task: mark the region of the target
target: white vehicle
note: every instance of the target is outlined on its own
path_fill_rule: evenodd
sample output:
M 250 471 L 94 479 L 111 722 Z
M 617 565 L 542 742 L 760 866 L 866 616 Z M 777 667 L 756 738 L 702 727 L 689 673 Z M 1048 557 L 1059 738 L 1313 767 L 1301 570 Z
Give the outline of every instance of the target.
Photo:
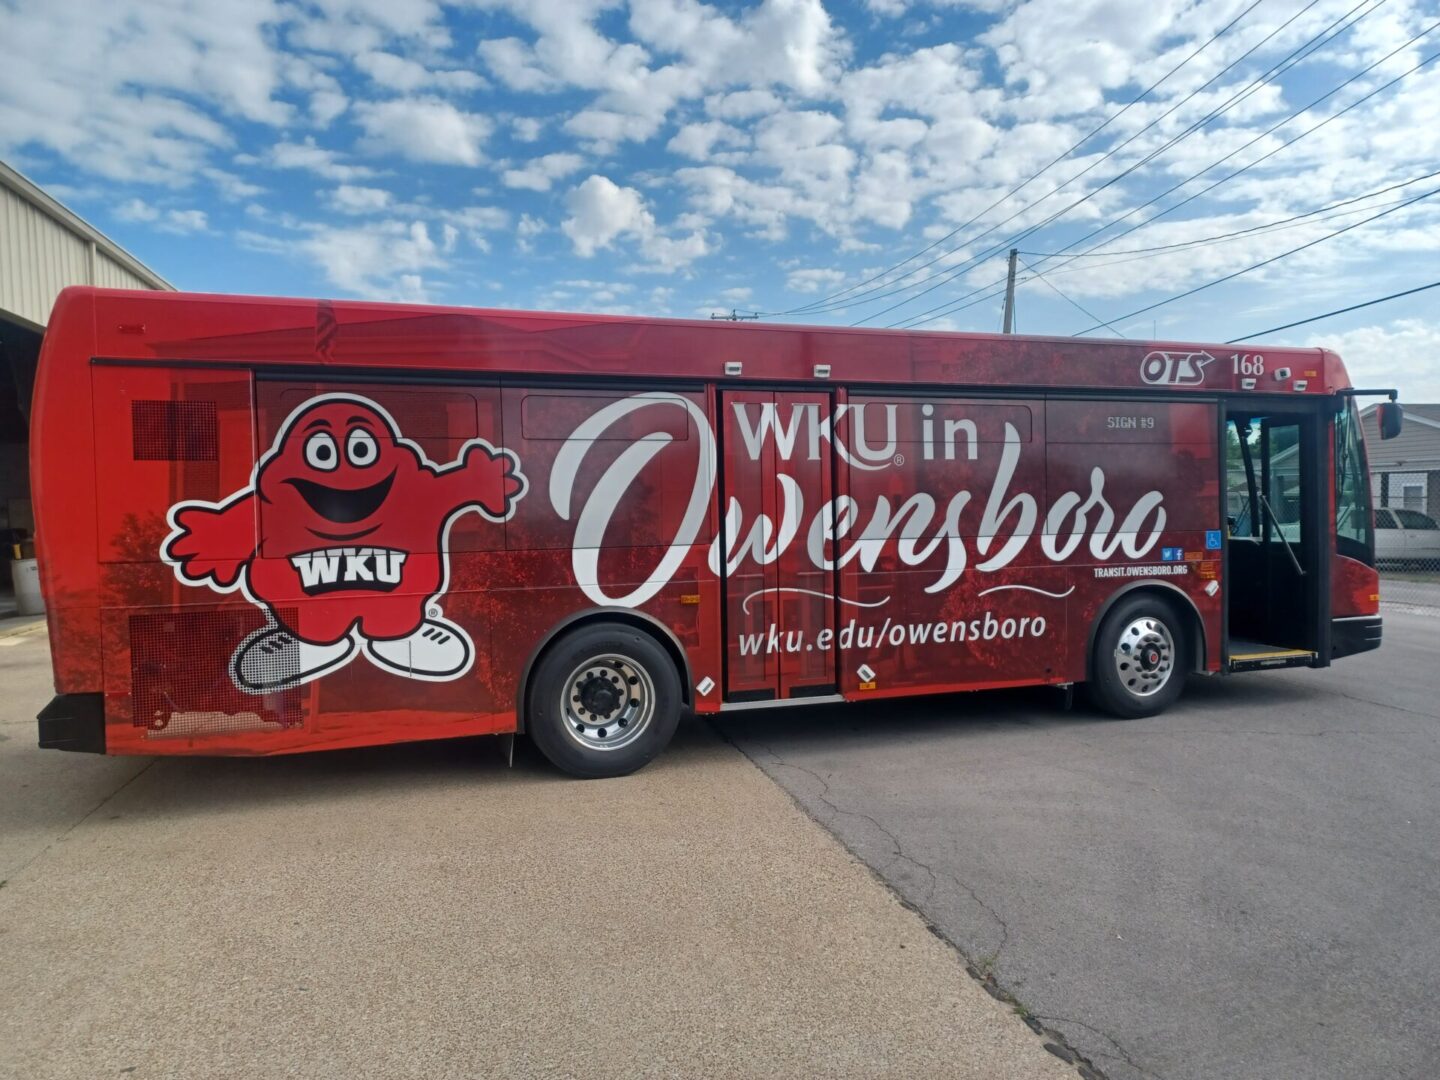
M 1413 567 L 1429 569 L 1440 568 L 1440 525 L 1434 518 L 1414 510 L 1391 507 L 1375 509 L 1377 565 L 1395 568 Z

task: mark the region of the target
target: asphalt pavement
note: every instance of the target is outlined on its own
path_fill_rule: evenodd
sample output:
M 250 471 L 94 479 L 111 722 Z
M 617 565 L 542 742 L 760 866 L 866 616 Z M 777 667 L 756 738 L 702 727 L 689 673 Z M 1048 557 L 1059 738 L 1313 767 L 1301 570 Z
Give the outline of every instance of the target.
M 1065 714 L 1054 691 L 1011 692 L 790 711 L 726 719 L 722 731 L 1024 1005 L 1118 1080 L 1333 1080 L 1376 1077 L 1434 1080 L 1440 1071 L 1440 764 L 1440 619 L 1387 609 L 1384 647 L 1322 671 L 1296 670 L 1191 680 L 1184 698 L 1162 717 L 1114 721 L 1080 706 Z
M 250 760 L 108 758 L 35 749 L 34 713 L 50 696 L 45 636 L 30 632 L 0 637 L 0 1077 L 219 1080 L 226 1078 L 723 1077 L 1076 1078 L 1016 1015 L 967 974 L 960 956 L 740 753 L 701 724 L 686 724 L 665 757 L 633 778 L 590 783 L 563 779 L 522 746 L 508 769 L 498 740 L 471 740 Z

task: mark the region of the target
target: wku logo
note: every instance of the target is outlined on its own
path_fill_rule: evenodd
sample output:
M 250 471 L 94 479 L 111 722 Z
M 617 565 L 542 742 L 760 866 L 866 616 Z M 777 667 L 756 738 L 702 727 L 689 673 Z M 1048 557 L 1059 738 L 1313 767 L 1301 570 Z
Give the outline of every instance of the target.
M 1140 373 L 1142 379 L 1146 384 L 1188 386 L 1203 384 L 1205 376 L 1205 367 L 1216 359 L 1207 352 L 1155 350 L 1149 353 L 1141 360 Z
M 303 591 L 310 596 L 352 588 L 363 588 L 386 592 L 392 591 L 400 582 L 404 563 L 408 556 L 406 552 L 367 548 L 322 551 L 292 556 L 290 560 L 299 574 Z
M 261 693 L 299 685 L 341 668 L 362 653 L 375 667 L 408 678 L 445 682 L 462 676 L 473 663 L 475 647 L 463 629 L 445 618 L 437 602 L 448 586 L 448 533 L 455 518 L 472 510 L 493 523 L 508 520 L 527 488 L 516 455 L 478 438 L 463 444 L 454 462 L 433 463 L 416 443 L 403 437 L 391 415 L 367 397 L 337 393 L 311 398 L 285 419 L 271 448 L 257 462 L 250 485 L 218 503 L 187 501 L 171 507 L 161 556 L 181 582 L 226 593 L 238 590 L 268 614 L 269 624 L 242 642 L 231 660 L 231 677 L 243 691 Z M 264 558 L 256 549 L 257 517 L 264 540 Z

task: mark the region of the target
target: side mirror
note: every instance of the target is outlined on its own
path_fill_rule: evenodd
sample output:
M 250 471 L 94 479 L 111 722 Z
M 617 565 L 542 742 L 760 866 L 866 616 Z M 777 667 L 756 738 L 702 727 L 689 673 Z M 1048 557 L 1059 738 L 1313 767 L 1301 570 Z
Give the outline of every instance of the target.
M 1381 440 L 1387 440 L 1397 437 L 1403 429 L 1404 417 L 1403 407 L 1396 401 L 1383 402 L 1378 406 L 1377 421 Z

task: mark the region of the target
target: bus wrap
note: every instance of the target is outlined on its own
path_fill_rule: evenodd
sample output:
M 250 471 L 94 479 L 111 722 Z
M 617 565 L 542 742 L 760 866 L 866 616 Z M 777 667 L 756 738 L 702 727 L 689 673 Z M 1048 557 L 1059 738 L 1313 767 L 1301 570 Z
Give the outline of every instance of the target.
M 557 766 L 581 777 L 625 774 L 653 759 L 682 714 L 1028 685 L 1087 686 L 1099 707 L 1125 717 L 1155 714 L 1176 699 L 1187 675 L 1311 665 L 1379 645 L 1380 625 L 1368 481 L 1354 395 L 1339 357 L 1326 351 L 787 327 L 300 300 L 66 289 L 44 339 L 32 410 L 33 484 L 57 696 L 39 717 L 42 746 L 123 754 L 265 754 L 524 730 Z

